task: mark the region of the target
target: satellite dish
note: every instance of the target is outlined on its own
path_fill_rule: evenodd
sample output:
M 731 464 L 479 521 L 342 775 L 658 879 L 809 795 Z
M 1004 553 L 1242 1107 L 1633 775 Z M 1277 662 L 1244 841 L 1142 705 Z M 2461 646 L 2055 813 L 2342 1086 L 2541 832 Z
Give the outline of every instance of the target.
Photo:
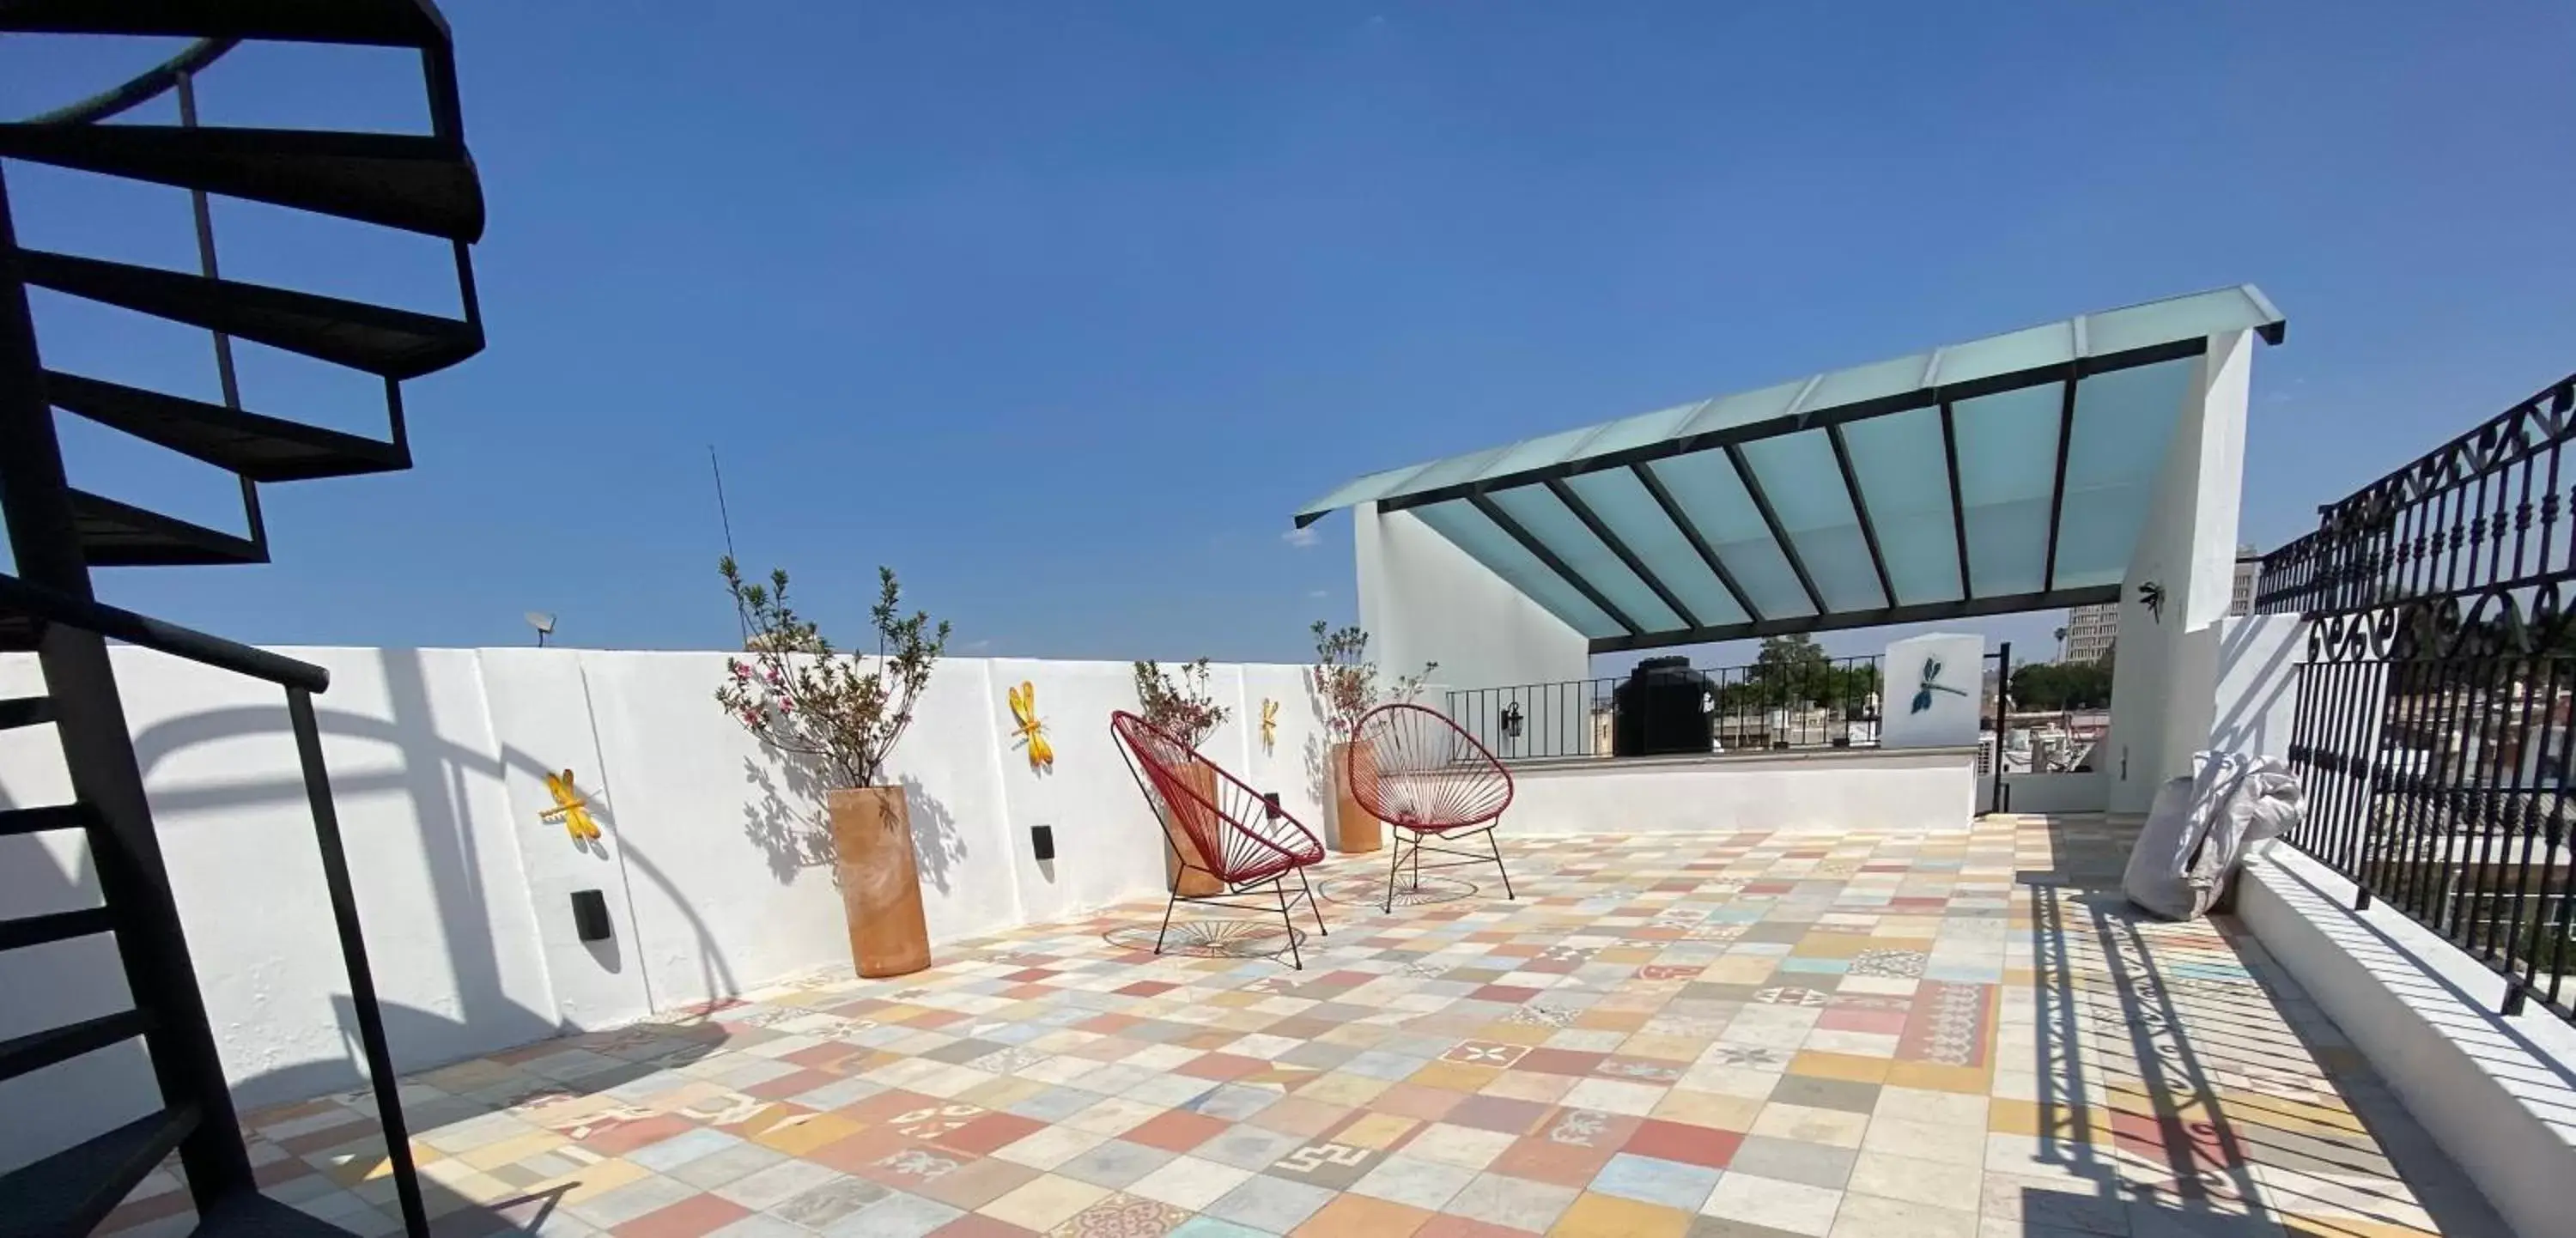
M 557 617 L 549 612 L 525 612 L 525 620 L 537 633 L 539 647 L 544 645 L 546 637 L 554 631 Z

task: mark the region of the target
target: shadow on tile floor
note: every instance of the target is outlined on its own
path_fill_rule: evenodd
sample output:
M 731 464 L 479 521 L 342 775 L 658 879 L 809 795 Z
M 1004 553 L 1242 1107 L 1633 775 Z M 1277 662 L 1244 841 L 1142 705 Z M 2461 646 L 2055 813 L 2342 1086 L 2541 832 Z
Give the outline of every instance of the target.
M 1989 1172 L 2003 1162 L 2030 1179 L 2014 1199 L 1988 1199 L 1988 1214 L 2020 1218 L 2024 1234 L 2204 1235 L 2213 1238 L 2260 1235 L 2511 1234 L 2488 1203 L 2412 1119 L 2338 1028 L 2233 919 L 2171 924 L 2129 905 L 2118 886 L 2135 827 L 2079 818 L 2047 823 L 2050 867 L 2017 874 L 2030 893 L 2033 1025 L 2028 1133 L 1990 1138 Z

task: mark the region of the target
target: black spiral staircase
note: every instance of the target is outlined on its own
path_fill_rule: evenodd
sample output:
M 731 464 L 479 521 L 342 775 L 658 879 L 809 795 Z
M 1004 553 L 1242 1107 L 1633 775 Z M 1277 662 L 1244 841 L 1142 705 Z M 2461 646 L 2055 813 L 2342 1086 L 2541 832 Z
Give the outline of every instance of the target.
M 203 1235 L 336 1235 L 344 1232 L 264 1197 L 254 1180 L 158 842 L 107 649 L 111 638 L 270 681 L 285 689 L 362 1043 L 406 1229 L 415 1238 L 429 1234 L 322 760 L 312 698 L 329 680 L 318 668 L 96 602 L 92 567 L 264 563 L 270 554 L 258 485 L 409 468 L 399 383 L 466 360 L 484 345 L 468 250 L 484 226 L 480 186 L 463 140 L 449 30 L 428 0 L 0 0 L 0 33 L 180 36 L 197 41 L 169 62 L 91 100 L 0 128 L 0 174 L 10 159 L 186 188 L 193 203 L 200 270 L 177 272 L 20 248 L 0 175 L 0 503 L 18 574 L 0 574 L 0 649 L 37 653 L 46 694 L 0 701 L 0 728 L 55 727 L 74 798 L 66 804 L 0 810 L 0 835 L 82 831 L 103 901 L 98 907 L 0 921 L 0 951 L 112 935 L 133 1008 L 0 1042 L 0 1080 L 18 1077 L 140 1037 L 161 1096 L 160 1110 L 0 1177 L 0 1238 L 88 1234 L 173 1149 L 178 1153 Z M 452 244 L 463 317 L 446 318 L 225 279 L 218 273 L 208 194 L 260 201 L 440 238 Z M 427 136 L 199 126 L 195 74 L 244 39 L 414 48 L 420 55 L 431 123 Z M 30 285 L 209 331 L 223 398 L 216 404 L 45 367 L 26 292 Z M 226 470 L 239 477 L 246 531 L 216 530 L 72 487 L 56 435 L 56 409 Z M 244 409 L 231 350 L 240 338 L 381 377 L 389 432 L 380 440 L 301 424 Z M 176 92 L 180 125 L 104 123 L 141 103 Z M 0 1116 L 78 1128 L 82 1114 Z

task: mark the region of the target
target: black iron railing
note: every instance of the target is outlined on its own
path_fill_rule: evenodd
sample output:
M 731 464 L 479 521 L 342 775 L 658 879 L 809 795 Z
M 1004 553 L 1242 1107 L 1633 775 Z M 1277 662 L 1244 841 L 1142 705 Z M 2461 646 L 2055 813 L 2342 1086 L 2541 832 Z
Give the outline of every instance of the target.
M 351 992 L 351 1004 L 397 1199 L 407 1234 L 425 1238 L 428 1224 L 398 1090 L 399 1085 L 366 948 L 351 874 L 331 792 L 312 696 L 329 688 L 329 673 L 322 667 L 0 574 L 0 613 L 31 624 L 35 634 L 47 625 L 63 625 L 278 685 L 283 691 L 313 821 L 328 903 Z M 145 997 L 166 1000 L 171 993 L 197 988 L 193 974 L 163 974 Z M 195 1104 L 205 1106 L 204 1094 L 219 1094 L 228 1086 L 220 1073 L 195 1080 Z M 106 915 L 122 929 L 135 915 L 132 905 L 109 900 Z M 237 1132 L 226 1130 L 221 1136 L 238 1140 Z
M 1649 659 L 1625 676 L 1450 691 L 1445 699 L 1449 716 L 1503 760 L 1676 755 L 1806 748 L 1874 747 L 1878 744 L 1881 688 L 1880 658 L 1869 656 L 1825 660 L 1799 665 L 1749 665 L 1692 669 L 1681 659 Z
M 2305 614 L 2311 622 L 2289 755 L 2309 784 L 2309 817 L 2288 841 L 2357 883 L 2360 906 L 2381 898 L 2505 976 L 2507 1014 L 2533 999 L 2576 1021 L 2566 982 L 2576 963 L 2570 904 L 2571 812 L 2566 790 L 2576 732 L 2576 529 L 2569 526 L 2576 462 L 2565 459 L 2576 434 L 2576 376 L 2569 377 L 2411 464 L 2322 509 L 2319 530 L 2266 557 L 2258 611 Z

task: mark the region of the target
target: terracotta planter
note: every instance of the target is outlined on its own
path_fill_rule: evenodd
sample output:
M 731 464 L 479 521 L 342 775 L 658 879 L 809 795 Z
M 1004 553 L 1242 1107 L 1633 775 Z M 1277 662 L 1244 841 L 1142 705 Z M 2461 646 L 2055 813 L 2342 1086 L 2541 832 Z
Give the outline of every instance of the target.
M 908 808 L 900 787 L 830 790 L 827 800 L 830 827 L 835 847 L 838 879 L 848 922 L 854 962 L 859 975 L 873 978 L 906 975 L 929 967 L 931 960 Z
M 1353 745 L 1348 741 L 1332 743 L 1328 750 L 1328 772 L 1334 796 L 1334 829 L 1332 843 L 1334 850 L 1347 854 L 1374 852 L 1383 846 L 1383 824 L 1358 804 L 1350 789 L 1350 753 Z M 1358 760 L 1363 768 L 1370 768 L 1373 750 L 1363 746 L 1359 749 Z
M 1221 893 L 1226 886 L 1212 874 L 1203 850 L 1189 834 L 1171 821 L 1165 820 L 1165 833 L 1171 844 L 1163 848 L 1168 885 L 1177 881 L 1177 893 L 1183 896 L 1197 897 Z M 1190 764 L 1173 771 L 1177 779 L 1200 794 L 1211 804 L 1217 803 L 1214 771 L 1205 765 Z M 1184 870 L 1174 850 L 1175 846 L 1189 856 L 1197 868 Z

